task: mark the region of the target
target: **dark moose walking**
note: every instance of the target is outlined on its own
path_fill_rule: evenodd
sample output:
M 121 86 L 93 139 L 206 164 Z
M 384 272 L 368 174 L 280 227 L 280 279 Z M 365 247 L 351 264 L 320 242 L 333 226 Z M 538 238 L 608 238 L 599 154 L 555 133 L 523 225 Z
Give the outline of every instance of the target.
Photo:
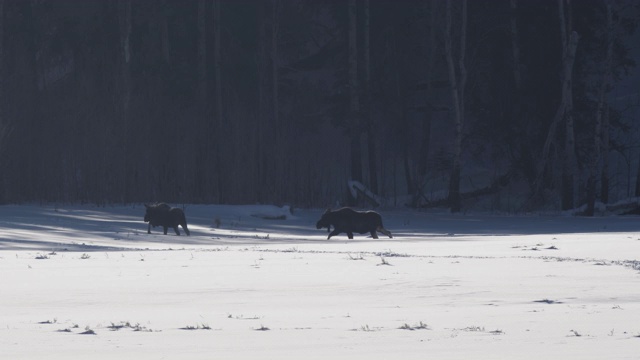
M 381 215 L 374 211 L 356 211 L 350 208 L 342 208 L 337 210 L 333 210 L 329 209 L 325 212 L 315 226 L 319 229 L 326 227 L 330 232 L 327 239 L 329 239 L 333 236 L 342 233 L 346 233 L 349 239 L 353 239 L 353 233 L 358 233 L 363 234 L 369 232 L 374 239 L 378 239 L 377 230 L 392 239 L 391 233 L 383 227 Z M 331 226 L 335 229 L 331 232 Z
M 177 235 L 181 235 L 178 229 L 178 225 L 182 226 L 183 229 L 187 235 L 191 235 L 187 227 L 186 217 L 182 209 L 174 207 L 172 207 L 165 203 L 150 204 L 145 204 L 146 210 L 144 221 L 149 223 L 148 228 L 148 234 L 151 234 L 151 227 L 162 226 L 164 231 L 164 235 L 167 235 L 168 228 L 172 227 Z

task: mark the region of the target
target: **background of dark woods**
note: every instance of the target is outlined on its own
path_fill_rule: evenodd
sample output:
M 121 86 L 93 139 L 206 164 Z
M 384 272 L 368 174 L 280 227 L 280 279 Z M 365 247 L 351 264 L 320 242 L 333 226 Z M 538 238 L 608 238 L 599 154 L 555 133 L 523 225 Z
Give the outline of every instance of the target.
M 638 131 L 638 77 L 634 73 L 640 3 L 633 1 L 500 0 L 444 1 L 193 0 L 0 0 L 0 203 L 44 202 L 125 203 L 159 200 L 176 203 L 269 203 L 324 207 L 350 201 L 346 182 L 356 179 L 391 205 L 442 206 L 457 211 L 476 205 L 504 211 L 572 208 L 598 201 L 609 203 L 640 194 Z

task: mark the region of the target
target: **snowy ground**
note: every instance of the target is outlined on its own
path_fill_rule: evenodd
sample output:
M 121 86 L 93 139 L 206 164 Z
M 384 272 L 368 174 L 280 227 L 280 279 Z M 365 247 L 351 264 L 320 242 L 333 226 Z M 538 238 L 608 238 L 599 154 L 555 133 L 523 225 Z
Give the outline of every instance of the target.
M 327 231 L 314 229 L 322 210 L 299 210 L 285 220 L 267 220 L 257 216 L 279 216 L 286 212 L 269 206 L 189 206 L 185 208 L 192 236 L 163 235 L 159 227 L 147 235 L 143 207 L 40 206 L 1 206 L 0 216 L 0 359 L 234 359 L 238 358 L 281 359 L 638 359 L 640 340 L 640 218 L 636 217 L 608 217 L 592 218 L 528 216 L 454 215 L 395 210 L 381 211 L 386 226 L 395 236 L 377 240 L 361 235 L 350 241 L 343 234 L 326 241 Z

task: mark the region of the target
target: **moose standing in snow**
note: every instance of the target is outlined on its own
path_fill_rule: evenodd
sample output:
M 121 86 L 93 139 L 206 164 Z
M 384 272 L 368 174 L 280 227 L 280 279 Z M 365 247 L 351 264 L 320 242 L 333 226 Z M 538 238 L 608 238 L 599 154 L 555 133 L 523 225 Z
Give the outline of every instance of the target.
M 374 239 L 378 239 L 377 230 L 391 238 L 391 233 L 383 227 L 381 215 L 374 211 L 356 211 L 350 208 L 342 208 L 334 211 L 327 209 L 315 226 L 319 229 L 326 227 L 330 233 L 327 239 L 329 239 L 333 236 L 342 233 L 346 233 L 349 239 L 353 239 L 353 232 L 363 234 L 369 232 Z M 331 232 L 331 226 L 335 229 Z
M 148 228 L 148 234 L 150 234 L 151 227 L 162 226 L 164 231 L 164 235 L 167 235 L 168 228 L 172 227 L 177 235 L 181 235 L 178 229 L 178 225 L 182 226 L 183 229 L 187 235 L 191 235 L 188 229 L 185 215 L 182 209 L 178 208 L 172 207 L 165 203 L 158 203 L 153 205 L 145 204 L 146 210 L 144 221 L 149 223 Z

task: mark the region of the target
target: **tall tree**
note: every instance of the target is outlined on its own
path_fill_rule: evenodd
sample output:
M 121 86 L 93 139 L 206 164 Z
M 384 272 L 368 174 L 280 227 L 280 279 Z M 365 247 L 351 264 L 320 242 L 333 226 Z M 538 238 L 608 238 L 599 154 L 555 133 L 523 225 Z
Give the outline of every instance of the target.
M 3 42 L 4 34 L 4 0 L 0 0 L 0 158 L 4 158 L 3 151 L 5 147 L 5 143 L 11 131 L 11 128 L 6 118 L 4 90 L 4 40 Z M 4 201 L 5 195 L 3 190 L 7 188 L 3 186 L 0 190 L 0 203 Z M 1 187 L 6 180 L 5 171 L 3 171 L 2 179 L 0 177 L 0 185 Z
M 610 135 L 609 110 L 609 106 L 606 106 L 604 110 L 603 122 L 602 127 L 602 166 L 600 179 L 600 183 L 601 187 L 600 194 L 601 201 L 606 204 L 609 202 L 609 161 Z
M 596 183 L 599 173 L 602 174 L 598 168 L 601 162 L 602 157 L 604 118 L 606 104 L 605 97 L 609 90 L 613 53 L 613 22 L 612 7 L 610 3 L 606 3 L 606 8 L 605 41 L 606 53 L 604 61 L 602 63 L 602 79 L 598 90 L 597 103 L 597 110 L 595 116 L 595 120 L 593 144 L 593 153 L 590 160 L 589 173 L 587 183 L 587 205 L 586 216 L 593 216 L 595 211 L 596 191 Z M 604 128 L 607 133 L 609 128 Z
M 563 166 L 562 173 L 562 208 L 567 209 L 573 206 L 573 199 L 575 163 L 575 145 L 573 123 L 573 96 L 572 77 L 576 51 L 579 39 L 577 32 L 571 30 L 571 16 L 567 22 L 566 12 L 570 15 L 570 11 L 565 10 L 565 0 L 558 0 L 558 12 L 559 16 L 562 58 L 561 56 L 561 98 L 547 134 L 542 151 L 541 162 L 536 179 L 532 200 L 538 198 L 543 188 L 543 179 L 548 169 L 549 152 L 552 146 L 556 141 L 556 131 L 560 124 L 565 124 L 565 138 L 562 162 Z
M 279 16 L 280 0 L 271 0 L 270 29 L 270 49 L 269 53 L 270 57 L 271 91 L 271 106 L 274 131 L 273 139 L 274 143 L 274 156 L 279 159 L 286 157 L 283 138 L 284 125 L 281 121 L 280 113 L 279 90 L 279 50 L 278 46 L 279 34 Z M 282 197 L 285 189 L 288 185 L 285 181 L 283 162 L 277 160 L 274 165 L 275 171 L 279 179 L 279 186 L 276 187 L 276 197 L 274 201 L 279 202 L 283 201 Z
M 30 100 L 32 106 L 27 109 L 27 116 L 29 127 L 41 130 L 34 133 L 34 143 L 39 144 L 47 144 L 47 133 L 53 130 L 49 128 L 49 124 L 42 122 L 42 115 L 44 111 L 42 108 L 42 93 L 39 87 L 44 85 L 40 68 L 38 55 L 39 49 L 38 15 L 37 17 L 38 4 L 35 1 L 19 3 L 23 11 L 24 21 L 28 30 L 26 34 L 28 70 L 28 100 Z M 38 178 L 43 169 L 49 170 L 46 162 L 54 160 L 45 156 L 41 156 L 34 150 L 27 152 L 25 163 L 28 168 L 27 173 L 27 178 L 21 185 L 25 189 L 28 200 L 47 200 L 48 193 L 46 191 L 51 189 L 49 184 L 38 184 L 32 177 Z
M 119 75 L 121 87 L 120 112 L 121 132 L 122 145 L 121 152 L 118 157 L 121 159 L 122 171 L 118 180 L 119 186 L 115 186 L 122 193 L 122 201 L 126 203 L 130 201 L 130 196 L 129 192 L 131 187 L 129 183 L 131 179 L 129 153 L 130 119 L 131 89 L 131 39 L 132 23 L 131 0 L 118 0 L 118 17 L 120 48 L 120 73 Z
M 349 99 L 349 129 L 351 162 L 351 180 L 362 182 L 362 164 L 361 141 L 360 106 L 358 75 L 357 29 L 357 4 L 356 0 L 349 0 L 348 5 L 348 47 Z
M 518 4 L 518 0 L 510 0 L 510 35 L 512 55 L 514 83 L 517 95 L 518 96 L 520 92 L 522 80 L 521 67 L 520 52 L 521 54 L 518 32 L 517 14 Z
M 200 169 L 199 175 L 195 180 L 196 188 L 194 191 L 200 200 L 211 198 L 212 188 L 212 179 L 214 170 L 212 166 L 212 148 L 213 144 L 212 123 L 210 115 L 210 103 L 208 93 L 208 58 L 207 45 L 208 41 L 207 30 L 207 0 L 198 0 L 197 7 L 197 82 L 196 108 L 198 121 L 196 123 L 199 129 L 199 138 L 197 141 L 196 168 Z
M 565 81 L 562 91 L 561 107 L 565 126 L 565 138 L 563 155 L 562 160 L 562 169 L 561 208 L 564 210 L 568 210 L 574 207 L 575 175 L 577 169 L 573 106 L 573 88 L 572 84 L 573 74 L 573 65 L 564 71 Z M 578 40 L 578 35 L 573 29 L 572 25 L 571 0 L 558 0 L 558 4 L 560 23 L 560 30 L 562 45 L 563 63 L 564 67 L 569 67 L 566 63 L 573 64 Z
M 449 183 L 449 198 L 450 208 L 452 212 L 459 212 L 461 208 L 460 183 L 463 127 L 464 117 L 464 98 L 466 82 L 466 69 L 465 64 L 466 42 L 467 14 L 467 0 L 461 1 L 461 14 L 459 34 L 459 50 L 456 57 L 453 50 L 454 32 L 452 28 L 453 19 L 452 0 L 447 0 L 446 7 L 444 45 L 450 83 L 454 129 L 453 150 L 452 165 Z
M 197 20 L 198 36 L 197 54 L 198 60 L 197 59 L 198 77 L 198 97 L 199 101 L 198 103 L 199 111 L 205 122 L 206 120 L 207 88 L 207 49 L 206 17 L 206 0 L 198 0 Z
M 377 124 L 372 112 L 371 86 L 371 71 L 370 48 L 370 0 L 364 0 L 363 23 L 363 54 L 364 82 L 363 86 L 364 90 L 365 105 L 365 112 L 368 123 L 367 130 L 367 148 L 369 176 L 369 188 L 373 193 L 378 194 L 379 190 L 378 182 L 377 149 L 376 143 L 377 141 Z
M 222 72 L 221 55 L 222 40 L 221 11 L 221 0 L 213 0 L 213 34 L 214 38 L 213 47 L 214 85 L 215 121 L 213 131 L 217 134 L 222 133 L 223 115 Z M 220 175 L 224 172 L 222 162 L 220 141 L 215 141 L 214 144 L 216 179 L 214 186 L 215 186 L 216 201 L 220 202 L 224 202 L 223 192 L 222 191 L 223 186 L 222 181 L 223 177 Z
M 3 42 L 4 34 L 4 0 L 0 0 L 0 155 L 2 152 L 5 138 L 8 132 L 8 127 L 7 122 L 5 117 L 4 94 L 4 40 Z
M 428 28 L 424 30 L 429 34 L 425 38 L 426 58 L 426 66 L 427 68 L 425 82 L 425 99 L 424 118 L 421 125 L 421 134 L 417 170 L 418 177 L 415 187 L 415 193 L 413 194 L 412 205 L 414 207 L 418 206 L 418 203 L 423 195 L 423 188 L 426 182 L 428 171 L 427 167 L 429 156 L 429 150 L 431 142 L 432 123 L 435 107 L 432 99 L 433 95 L 433 84 L 435 68 L 436 52 L 436 24 L 437 18 L 436 7 L 438 0 L 431 0 L 424 3 L 430 18 L 425 22 Z
M 279 106 L 279 96 L 278 92 L 279 84 L 278 49 L 278 14 L 279 0 L 260 2 L 259 23 L 259 58 L 258 69 L 259 77 L 258 98 L 259 104 L 258 143 L 257 156 L 260 160 L 259 167 L 259 175 L 261 179 L 260 194 L 261 201 L 279 201 L 280 191 L 280 181 L 282 163 L 278 160 L 283 154 L 282 145 L 279 140 L 280 133 Z

